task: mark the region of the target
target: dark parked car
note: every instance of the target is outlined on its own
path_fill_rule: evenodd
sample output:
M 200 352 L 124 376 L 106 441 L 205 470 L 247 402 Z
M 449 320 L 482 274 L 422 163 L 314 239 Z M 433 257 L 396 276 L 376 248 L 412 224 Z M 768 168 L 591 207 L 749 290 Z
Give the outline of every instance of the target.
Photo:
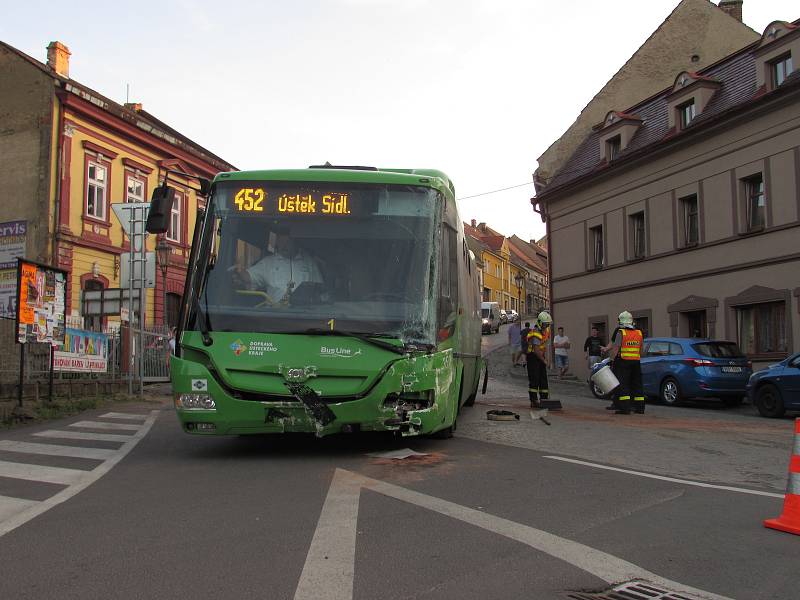
M 734 342 L 694 338 L 649 338 L 645 340 L 641 362 L 645 395 L 658 398 L 665 404 L 675 404 L 690 398 L 720 398 L 727 406 L 734 406 L 741 403 L 746 393 L 746 386 L 752 372 L 752 364 Z
M 786 410 L 800 410 L 800 353 L 791 356 L 780 362 L 753 374 L 750 378 L 747 388 L 748 397 L 763 417 L 782 417 Z

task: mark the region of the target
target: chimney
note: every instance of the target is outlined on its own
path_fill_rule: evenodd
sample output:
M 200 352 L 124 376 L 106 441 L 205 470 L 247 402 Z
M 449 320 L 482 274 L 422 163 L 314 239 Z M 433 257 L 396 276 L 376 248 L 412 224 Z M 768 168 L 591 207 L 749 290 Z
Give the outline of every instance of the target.
M 471 222 L 471 227 L 475 228 L 477 223 L 476 220 L 477 219 L 472 219 Z
M 62 43 L 58 41 L 52 41 L 47 48 L 47 66 L 60 75 L 69 79 L 69 58 L 71 53 L 67 47 Z
M 741 22 L 743 21 L 743 0 L 721 0 L 719 3 L 719 8 L 734 18 Z
M 144 109 L 142 103 L 131 103 L 127 102 L 124 104 L 125 108 L 126 108 L 135 112 L 140 112 Z

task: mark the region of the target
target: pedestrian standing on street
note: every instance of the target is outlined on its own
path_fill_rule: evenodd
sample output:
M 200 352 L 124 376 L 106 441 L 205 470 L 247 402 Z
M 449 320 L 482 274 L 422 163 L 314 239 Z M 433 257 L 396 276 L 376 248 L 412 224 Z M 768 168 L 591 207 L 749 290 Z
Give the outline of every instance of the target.
M 520 336 L 520 358 L 525 358 L 527 353 L 527 337 L 530 330 L 530 322 L 525 322 L 524 327 L 521 331 Z M 527 366 L 527 361 L 522 363 L 521 362 L 521 366 Z
M 555 365 L 559 370 L 559 378 L 563 378 L 568 370 L 569 363 L 568 350 L 570 347 L 570 341 L 568 336 L 564 335 L 564 328 L 559 326 L 557 335 L 554 336 L 553 340 L 553 344 L 555 356 Z
M 616 414 L 630 414 L 633 407 L 633 412 L 641 414 L 645 413 L 645 399 L 643 389 L 640 358 L 643 344 L 643 332 L 636 328 L 631 313 L 624 310 L 618 317 L 619 327 L 615 331 L 610 350 L 613 363 L 612 370 L 620 383 L 617 389 Z
M 553 320 L 548 312 L 542 311 L 538 315 L 533 327 L 529 331 L 526 338 L 527 342 L 526 354 L 530 404 L 532 408 L 539 408 L 541 401 L 549 399 L 549 386 L 547 376 L 547 343 L 550 337 L 550 328 Z
M 591 327 L 591 335 L 586 338 L 584 345 L 584 350 L 585 358 L 587 358 L 589 371 L 591 372 L 592 367 L 601 360 L 604 344 L 603 339 L 599 337 L 599 333 L 597 327 Z
M 512 366 L 515 366 L 519 357 L 520 351 L 520 340 L 521 330 L 519 322 L 515 321 L 509 325 L 507 332 L 508 342 L 511 353 Z

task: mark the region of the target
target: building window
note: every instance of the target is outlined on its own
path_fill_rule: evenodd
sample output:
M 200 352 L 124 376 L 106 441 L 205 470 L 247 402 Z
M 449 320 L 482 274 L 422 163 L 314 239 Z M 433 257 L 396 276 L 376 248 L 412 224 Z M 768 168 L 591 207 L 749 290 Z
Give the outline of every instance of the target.
M 649 317 L 645 316 L 634 317 L 634 326 L 638 329 L 642 331 L 643 337 L 649 337 L 650 333 L 650 323 Z
M 770 63 L 770 67 L 772 84 L 772 88 L 774 89 L 781 85 L 792 72 L 793 71 L 793 67 L 791 54 L 787 54 Z
M 166 322 L 169 327 L 177 327 L 181 301 L 182 299 L 180 295 L 173 293 L 166 293 Z
M 643 258 L 646 253 L 645 228 L 645 215 L 643 211 L 630 216 L 629 218 L 631 241 L 631 258 L 636 259 Z
M 692 100 L 677 107 L 679 117 L 680 129 L 682 130 L 689 126 L 696 116 L 696 106 L 694 100 Z
M 738 342 L 742 351 L 749 355 L 755 355 L 787 352 L 786 328 L 786 311 L 784 302 L 773 302 L 736 307 Z
M 86 215 L 104 221 L 106 217 L 107 179 L 107 167 L 90 160 L 88 160 L 86 194 Z
M 125 202 L 135 202 L 140 203 L 145 201 L 145 181 L 129 174 L 126 174 L 126 191 Z
M 683 236 L 684 246 L 692 246 L 698 244 L 699 240 L 699 223 L 698 200 L 696 195 L 692 195 L 681 199 L 681 206 L 683 225 Z
M 171 211 L 169 227 L 165 237 L 172 242 L 179 243 L 182 241 L 181 236 L 182 216 L 183 202 L 184 196 L 181 192 L 176 192 Z
M 591 268 L 601 268 L 604 264 L 604 251 L 603 228 L 602 226 L 591 227 L 589 231 L 592 248 L 592 259 Z
M 611 161 L 617 158 L 621 152 L 621 136 L 616 136 L 606 141 L 606 155 L 609 161 Z
M 103 329 L 103 318 L 100 316 L 84 316 L 84 328 L 89 331 L 101 332 Z M 93 280 L 87 280 L 84 284 L 84 291 L 96 291 L 103 290 L 104 286 L 101 281 Z
M 500 265 L 496 265 L 496 277 L 501 278 Z
M 763 178 L 761 174 L 759 174 L 743 180 L 744 184 L 746 205 L 746 222 L 748 231 L 753 231 L 763 229 L 766 223 L 766 199 Z

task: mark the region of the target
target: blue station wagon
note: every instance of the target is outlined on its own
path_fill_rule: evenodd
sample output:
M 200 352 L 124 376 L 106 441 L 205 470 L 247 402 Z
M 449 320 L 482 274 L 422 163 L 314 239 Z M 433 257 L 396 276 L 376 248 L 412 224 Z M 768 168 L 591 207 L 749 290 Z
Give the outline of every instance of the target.
M 720 398 L 727 406 L 735 406 L 741 403 L 746 394 L 746 387 L 752 372 L 752 364 L 734 342 L 694 338 L 648 338 L 644 340 L 641 362 L 645 396 L 658 398 L 665 404 L 673 405 L 690 398 Z
M 753 374 L 750 378 L 747 389 L 749 399 L 756 407 L 762 416 L 775 418 L 783 416 L 786 410 L 800 411 L 800 352 L 781 361 Z

